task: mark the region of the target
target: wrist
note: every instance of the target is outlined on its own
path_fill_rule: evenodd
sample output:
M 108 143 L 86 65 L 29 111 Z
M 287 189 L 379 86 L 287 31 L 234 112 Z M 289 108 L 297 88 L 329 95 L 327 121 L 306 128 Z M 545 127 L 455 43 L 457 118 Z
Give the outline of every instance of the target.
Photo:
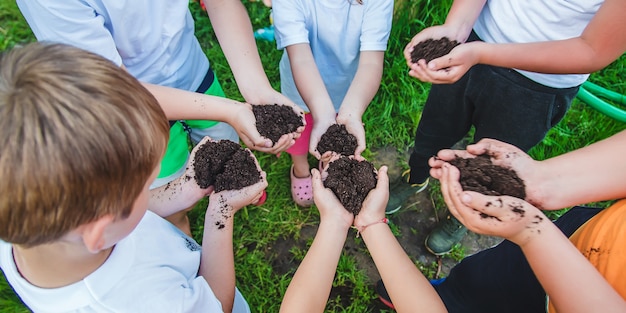
M 356 237 L 359 238 L 362 233 L 368 229 L 371 228 L 376 225 L 381 224 L 387 224 L 389 223 L 389 219 L 385 217 L 380 219 L 379 219 L 369 223 L 362 223 L 364 224 L 355 223 L 355 225 L 351 227 L 357 230 L 357 232 Z

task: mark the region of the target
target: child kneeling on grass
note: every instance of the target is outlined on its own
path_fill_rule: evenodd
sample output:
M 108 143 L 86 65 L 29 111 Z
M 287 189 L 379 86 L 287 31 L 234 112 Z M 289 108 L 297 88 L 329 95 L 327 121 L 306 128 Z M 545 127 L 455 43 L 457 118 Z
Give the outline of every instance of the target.
M 0 134 L 3 152 L 0 156 L 0 170 L 3 174 L 0 190 L 0 265 L 9 283 L 27 306 L 37 312 L 250 312 L 248 305 L 236 288 L 232 246 L 233 216 L 238 209 L 257 200 L 267 185 L 264 172 L 259 183 L 237 191 L 213 192 L 213 188 L 201 189 L 195 181 L 193 167 L 189 166 L 184 176 L 188 178 L 181 191 L 186 197 L 162 199 L 164 203 L 169 202 L 171 212 L 188 208 L 183 198 L 209 196 L 202 246 L 163 218 L 148 210 L 149 187 L 159 172 L 159 164 L 167 144 L 169 125 L 164 113 L 156 99 L 132 76 L 111 62 L 95 54 L 63 44 L 34 43 L 6 52 L 0 59 L 0 123 L 8 130 Z

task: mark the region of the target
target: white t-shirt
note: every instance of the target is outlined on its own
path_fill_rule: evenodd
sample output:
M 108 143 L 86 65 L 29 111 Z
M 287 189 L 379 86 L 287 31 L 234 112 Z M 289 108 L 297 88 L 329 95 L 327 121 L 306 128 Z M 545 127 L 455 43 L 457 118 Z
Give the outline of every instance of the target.
M 359 61 L 360 51 L 386 51 L 393 15 L 393 0 L 364 0 L 362 6 L 355 1 L 341 0 L 273 0 L 272 5 L 275 32 L 278 50 L 291 45 L 303 43 L 309 44 L 317 66 L 337 112 L 356 73 Z M 305 110 L 309 111 L 297 90 L 291 71 L 289 60 L 285 51 L 280 62 L 281 92 Z
M 474 26 L 474 30 L 481 39 L 490 43 L 521 43 L 562 40 L 580 36 L 587 25 L 604 1 L 600 0 L 580 0 L 560 1 L 532 0 L 516 1 L 488 0 Z M 544 74 L 518 70 L 523 75 L 541 84 L 556 88 L 566 88 L 580 85 L 588 78 L 589 74 Z
M 59 288 L 45 289 L 34 286 L 24 279 L 17 270 L 13 257 L 12 245 L 0 240 L 0 265 L 9 283 L 27 306 L 35 312 L 55 313 L 62 312 L 143 312 L 150 313 L 199 312 L 222 312 L 221 305 L 204 278 L 198 275 L 201 252 L 201 246 L 170 223 L 148 210 L 134 231 L 116 245 L 106 262 L 84 279 L 71 285 Z M 237 290 L 233 312 L 250 312 L 249 306 Z
M 209 67 L 209 62 L 194 34 L 194 21 L 188 8 L 189 0 L 134 0 L 130 1 L 108 0 L 67 0 L 59 1 L 37 0 L 16 0 L 19 8 L 39 41 L 49 41 L 65 43 L 97 53 L 119 65 L 123 64 L 130 73 L 141 81 L 192 91 L 199 87 Z

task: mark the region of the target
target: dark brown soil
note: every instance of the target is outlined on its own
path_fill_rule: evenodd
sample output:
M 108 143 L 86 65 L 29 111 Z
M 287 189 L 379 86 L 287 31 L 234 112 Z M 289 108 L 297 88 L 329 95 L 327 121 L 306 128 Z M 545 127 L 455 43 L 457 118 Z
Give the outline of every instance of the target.
M 354 159 L 346 157 L 342 157 L 330 163 L 327 170 L 328 174 L 324 182 L 324 186 L 331 189 L 346 209 L 356 215 L 360 212 L 362 204 L 369 192 L 376 187 L 377 181 L 377 176 L 374 165 L 370 162 L 366 161 L 358 161 Z
M 196 153 L 193 165 L 195 172 L 195 178 L 198 184 L 202 188 L 207 188 L 213 184 L 215 192 L 227 190 L 238 190 L 256 183 L 262 179 L 261 175 L 256 166 L 255 161 L 248 151 L 236 143 L 229 140 L 223 140 L 216 142 L 209 141 L 203 144 Z
M 421 59 L 425 59 L 426 63 L 427 63 L 434 59 L 438 58 L 447 54 L 455 47 L 461 43 L 454 40 L 452 41 L 447 38 L 448 37 L 444 37 L 436 40 L 434 39 L 428 39 L 420 42 L 415 45 L 411 53 L 411 62 L 416 63 Z
M 354 155 L 356 149 L 358 144 L 355 136 L 349 133 L 344 125 L 336 124 L 332 124 L 327 130 L 321 137 L 317 147 L 319 153 L 323 154 L 328 151 L 332 151 L 342 155 L 347 156 Z
M 507 195 L 523 199 L 526 197 L 525 190 L 525 185 L 514 170 L 493 164 L 488 155 L 481 155 L 474 158 L 468 158 L 466 159 L 457 157 L 449 162 L 460 170 L 460 182 L 464 190 L 475 191 L 487 195 Z
M 303 126 L 302 116 L 295 113 L 291 107 L 286 105 L 270 104 L 266 105 L 252 105 L 253 112 L 255 116 L 257 129 L 261 135 L 271 140 L 274 144 L 279 140 L 281 136 L 287 134 L 295 132 L 297 128 Z

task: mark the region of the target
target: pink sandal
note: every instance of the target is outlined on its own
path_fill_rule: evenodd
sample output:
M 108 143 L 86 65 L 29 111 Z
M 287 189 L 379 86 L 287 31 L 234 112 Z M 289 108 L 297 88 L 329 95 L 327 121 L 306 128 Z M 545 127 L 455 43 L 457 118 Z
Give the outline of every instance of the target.
M 293 164 L 290 171 L 291 183 L 291 190 L 293 201 L 298 205 L 302 207 L 310 207 L 314 203 L 313 199 L 312 184 L 312 178 L 310 175 L 305 178 L 299 178 L 295 177 L 293 170 L 294 170 Z

